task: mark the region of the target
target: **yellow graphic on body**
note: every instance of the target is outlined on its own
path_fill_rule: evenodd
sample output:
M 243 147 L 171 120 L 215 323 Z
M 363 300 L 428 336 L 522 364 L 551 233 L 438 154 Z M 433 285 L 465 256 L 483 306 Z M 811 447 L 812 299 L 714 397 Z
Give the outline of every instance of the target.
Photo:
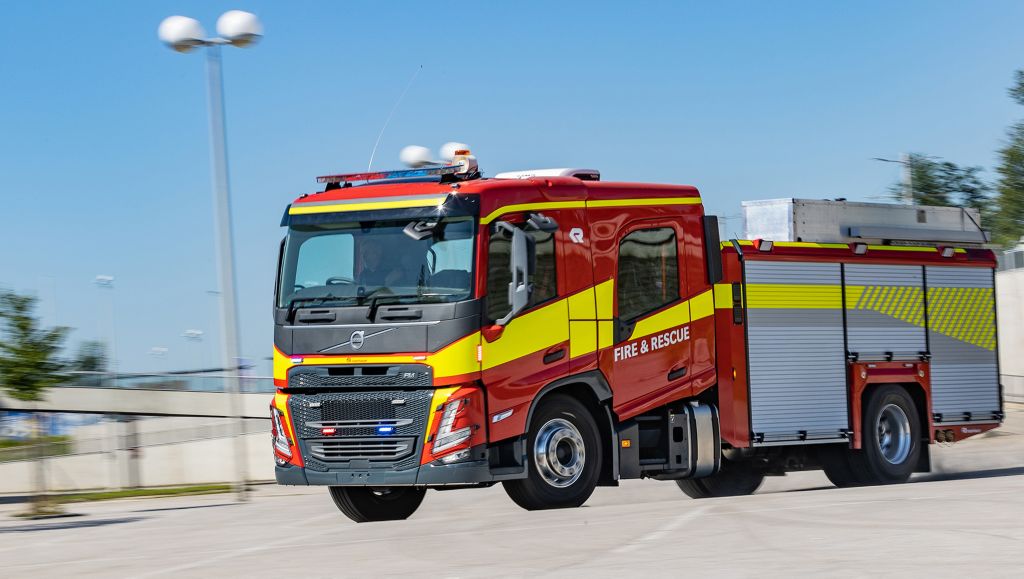
M 930 287 L 927 291 L 927 325 L 930 330 L 987 350 L 995 350 L 996 344 L 993 290 L 989 288 Z M 919 327 L 926 327 L 924 291 L 920 286 L 845 286 L 845 298 L 847 310 L 871 310 Z M 768 284 L 752 283 L 746 285 L 747 308 L 755 309 L 841 309 L 842 297 L 839 285 L 789 284 Z M 715 306 L 720 309 L 732 308 L 731 287 L 727 284 L 715 284 Z
M 840 309 L 842 305 L 842 297 L 839 285 L 794 284 L 771 284 L 753 283 L 746 286 L 747 308 L 768 309 Z
M 932 287 L 927 290 L 928 303 L 927 314 L 927 325 L 930 330 L 988 350 L 994 350 L 996 346 L 993 291 L 989 288 L 976 288 Z M 921 287 L 905 286 L 846 286 L 847 309 L 872 310 L 919 327 L 926 326 L 924 293 Z

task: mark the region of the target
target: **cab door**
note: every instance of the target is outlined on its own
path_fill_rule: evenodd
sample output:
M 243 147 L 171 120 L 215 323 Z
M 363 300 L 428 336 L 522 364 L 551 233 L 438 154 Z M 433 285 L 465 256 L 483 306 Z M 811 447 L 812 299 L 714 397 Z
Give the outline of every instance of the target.
M 664 403 L 666 396 L 678 398 L 675 394 L 690 381 L 691 344 L 690 327 L 690 305 L 686 298 L 686 271 L 681 256 L 685 256 L 685 238 L 677 220 L 647 220 L 629 223 L 619 229 L 617 247 L 614 252 L 614 272 L 612 293 L 614 301 L 611 345 L 600 350 L 600 366 L 612 384 L 614 409 L 620 417 L 627 417 Z
M 489 440 L 498 440 L 522 434 L 531 401 L 542 387 L 569 372 L 570 364 L 569 312 L 564 286 L 564 261 L 561 257 L 561 246 L 569 241 L 561 221 L 571 220 L 560 211 L 543 211 L 559 225 L 556 231 L 523 230 L 533 239 L 534 266 L 527 276 L 532 288 L 527 307 L 500 328 L 493 324 L 509 313 L 508 285 L 512 278 L 509 267 L 511 251 L 510 239 L 492 226 L 489 232 L 487 251 L 486 307 L 481 352 L 482 379 L 486 388 L 489 419 Z M 526 214 L 510 213 L 497 218 L 523 229 Z

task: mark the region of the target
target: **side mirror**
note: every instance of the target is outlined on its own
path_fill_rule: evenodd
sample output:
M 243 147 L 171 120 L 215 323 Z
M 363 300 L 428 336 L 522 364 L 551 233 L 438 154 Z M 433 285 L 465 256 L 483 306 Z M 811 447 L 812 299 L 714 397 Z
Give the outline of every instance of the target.
M 507 325 L 514 317 L 528 306 L 531 290 L 529 281 L 530 259 L 530 246 L 533 242 L 533 238 L 520 229 L 506 222 L 496 222 L 496 229 L 511 233 L 512 237 L 511 243 L 510 264 L 511 280 L 508 286 L 508 302 L 510 309 L 508 314 L 496 321 L 497 325 L 502 326 Z
M 537 230 L 548 233 L 557 231 L 558 225 L 556 221 L 552 218 L 539 213 L 531 213 L 527 219 L 526 226 L 532 230 Z

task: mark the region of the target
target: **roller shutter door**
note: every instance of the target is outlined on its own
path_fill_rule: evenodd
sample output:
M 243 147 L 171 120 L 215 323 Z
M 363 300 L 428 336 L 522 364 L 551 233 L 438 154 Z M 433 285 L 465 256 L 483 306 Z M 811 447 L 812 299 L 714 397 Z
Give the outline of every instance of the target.
M 861 360 L 884 360 L 890 355 L 895 359 L 916 359 L 927 351 L 925 320 L 924 287 L 924 272 L 921 266 L 872 265 L 846 264 L 844 268 L 847 316 L 847 349 Z
M 844 442 L 848 423 L 848 416 L 840 265 L 836 263 L 810 263 L 747 261 L 745 267 L 751 422 L 755 445 L 793 441 Z
M 947 424 L 970 421 L 990 420 L 999 416 L 1000 408 L 993 284 L 994 276 L 992 268 L 929 266 L 926 270 L 928 305 L 928 337 L 932 356 L 931 371 L 932 408 L 938 423 Z

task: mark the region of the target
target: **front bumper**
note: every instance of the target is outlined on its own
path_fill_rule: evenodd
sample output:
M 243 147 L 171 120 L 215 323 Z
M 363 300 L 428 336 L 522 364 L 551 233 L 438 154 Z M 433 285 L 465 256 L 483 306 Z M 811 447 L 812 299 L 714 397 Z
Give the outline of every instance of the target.
M 440 486 L 487 483 L 497 480 L 492 474 L 487 459 L 482 459 L 450 464 L 428 464 L 413 468 L 399 471 L 383 469 L 369 469 L 363 470 L 339 469 L 322 472 L 291 465 L 275 466 L 275 473 L 278 484 L 287 485 L 369 486 Z M 483 448 L 474 448 L 470 455 L 476 457 L 487 456 Z

